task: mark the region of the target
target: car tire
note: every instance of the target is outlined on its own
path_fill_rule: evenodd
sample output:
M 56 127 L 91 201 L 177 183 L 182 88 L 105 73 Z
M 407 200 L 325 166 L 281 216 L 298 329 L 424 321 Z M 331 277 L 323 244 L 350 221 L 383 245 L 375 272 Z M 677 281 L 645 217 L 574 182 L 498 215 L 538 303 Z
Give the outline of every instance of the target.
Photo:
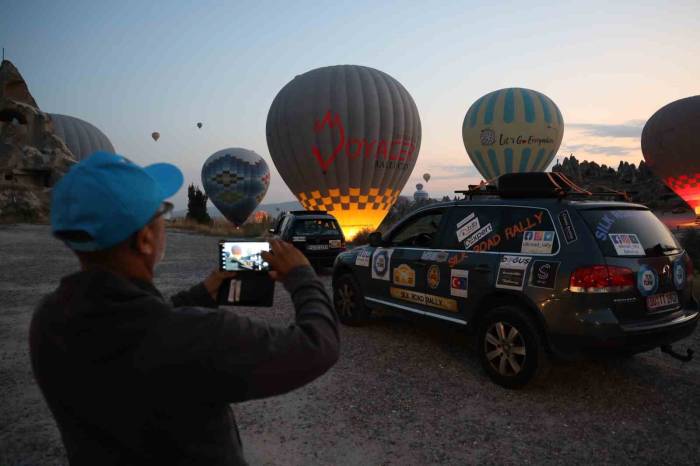
M 542 379 L 546 374 L 549 367 L 549 363 L 543 342 L 543 338 L 536 321 L 524 310 L 515 306 L 499 306 L 489 311 L 481 320 L 477 335 L 477 351 L 483 368 L 492 381 L 503 387 L 511 389 L 521 388 L 537 379 Z
M 333 302 L 340 321 L 344 324 L 352 326 L 357 326 L 365 324 L 369 319 L 371 311 L 365 304 L 364 300 L 364 296 L 355 278 L 351 274 L 346 273 L 334 280 L 333 289 Z

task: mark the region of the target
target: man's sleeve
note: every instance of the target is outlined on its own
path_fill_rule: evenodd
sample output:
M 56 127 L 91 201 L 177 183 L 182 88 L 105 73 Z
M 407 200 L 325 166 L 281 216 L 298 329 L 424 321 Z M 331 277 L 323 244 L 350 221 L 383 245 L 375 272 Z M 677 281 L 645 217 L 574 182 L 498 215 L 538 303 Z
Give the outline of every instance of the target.
M 217 303 L 211 296 L 202 282 L 186 290 L 182 291 L 172 297 L 171 301 L 174 307 L 204 307 L 213 308 L 217 307 Z
M 251 319 L 223 309 L 213 310 L 184 307 L 174 309 L 142 347 L 138 362 L 141 370 L 155 379 L 156 383 L 204 400 L 237 402 L 285 393 L 306 384 L 320 376 L 336 363 L 339 353 L 339 336 L 337 319 L 327 292 L 311 267 L 299 267 L 290 273 L 284 285 L 291 295 L 297 318 L 287 326 L 273 325 L 258 319 Z

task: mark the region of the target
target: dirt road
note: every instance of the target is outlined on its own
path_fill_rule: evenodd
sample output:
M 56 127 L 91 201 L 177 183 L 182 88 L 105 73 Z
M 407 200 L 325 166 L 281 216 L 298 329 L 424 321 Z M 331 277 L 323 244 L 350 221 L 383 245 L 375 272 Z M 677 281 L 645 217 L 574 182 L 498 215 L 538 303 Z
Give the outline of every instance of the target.
M 252 464 L 295 465 L 326 464 L 351 465 L 414 464 L 698 464 L 700 456 L 700 361 L 682 364 L 656 351 L 620 361 L 590 361 L 555 364 L 545 385 L 521 391 L 507 391 L 492 384 L 481 371 L 469 341 L 455 328 L 425 320 L 417 320 L 386 313 L 365 328 L 342 328 L 342 351 L 339 363 L 320 380 L 285 396 L 240 404 L 235 407 L 247 457 Z M 0 226 L 0 465 L 34 465 L 67 464 L 56 427 L 32 377 L 28 359 L 27 332 L 32 310 L 41 295 L 53 289 L 61 276 L 77 268 L 77 263 L 59 242 L 50 238 L 47 226 Z M 201 279 L 215 264 L 217 239 L 170 231 L 167 258 L 158 271 L 157 285 L 166 293 L 172 293 Z M 291 301 L 282 288 L 277 286 L 274 308 L 236 311 L 284 325 L 292 317 Z M 698 331 L 681 346 L 700 348 Z M 323 279 L 330 287 L 330 276 Z

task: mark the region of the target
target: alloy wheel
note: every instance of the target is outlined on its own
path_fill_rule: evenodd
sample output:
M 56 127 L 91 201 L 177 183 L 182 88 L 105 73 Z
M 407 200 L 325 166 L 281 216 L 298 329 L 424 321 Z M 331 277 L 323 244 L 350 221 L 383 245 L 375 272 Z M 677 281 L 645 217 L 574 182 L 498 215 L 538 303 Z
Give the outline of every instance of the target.
M 523 368 L 526 355 L 526 348 L 524 338 L 517 328 L 508 322 L 499 321 L 492 324 L 488 329 L 485 335 L 484 344 L 484 350 L 487 360 L 493 369 L 503 376 L 515 376 L 519 374 Z
M 336 306 L 337 309 L 340 314 L 346 317 L 352 317 L 354 306 L 353 297 L 354 299 L 354 292 L 348 283 L 344 283 L 337 291 L 338 295 Z

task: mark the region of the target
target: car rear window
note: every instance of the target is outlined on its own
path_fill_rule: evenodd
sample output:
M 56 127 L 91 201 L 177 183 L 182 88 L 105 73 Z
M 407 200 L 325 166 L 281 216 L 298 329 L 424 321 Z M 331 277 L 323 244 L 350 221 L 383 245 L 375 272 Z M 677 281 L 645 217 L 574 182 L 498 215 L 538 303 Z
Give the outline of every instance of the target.
M 604 255 L 614 257 L 633 257 L 670 255 L 679 253 L 681 249 L 677 241 L 668 229 L 651 211 L 642 209 L 595 209 L 579 211 L 598 243 Z
M 291 234 L 300 236 L 305 235 L 311 236 L 314 235 L 334 235 L 336 236 L 340 235 L 340 229 L 336 221 L 332 219 L 306 219 L 295 221 Z

